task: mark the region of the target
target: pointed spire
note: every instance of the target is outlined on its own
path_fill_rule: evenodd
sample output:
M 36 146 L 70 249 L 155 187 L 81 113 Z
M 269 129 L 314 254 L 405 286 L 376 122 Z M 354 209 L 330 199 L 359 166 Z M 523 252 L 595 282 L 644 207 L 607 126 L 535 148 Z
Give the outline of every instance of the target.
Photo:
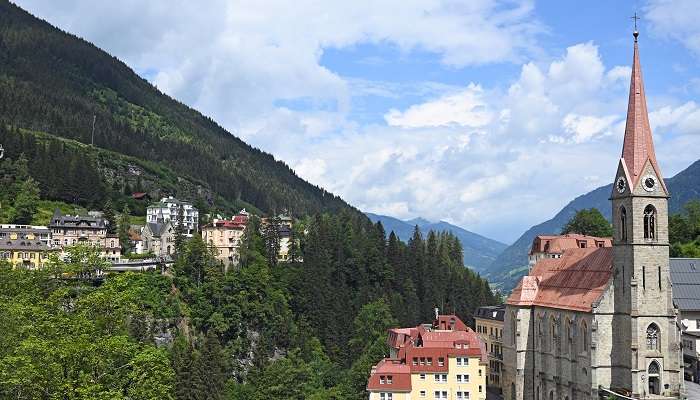
M 639 34 L 635 28 L 634 35 L 634 51 L 627 116 L 622 156 L 633 185 L 638 182 L 646 161 L 649 160 L 661 180 L 661 174 L 656 160 L 646 101 L 639 56 L 637 39 Z

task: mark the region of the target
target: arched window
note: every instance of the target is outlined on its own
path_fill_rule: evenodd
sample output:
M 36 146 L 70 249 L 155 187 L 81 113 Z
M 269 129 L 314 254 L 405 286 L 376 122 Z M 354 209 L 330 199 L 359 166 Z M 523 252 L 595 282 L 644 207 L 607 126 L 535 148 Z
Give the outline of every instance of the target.
M 515 384 L 513 383 L 511 383 L 511 400 L 516 400 L 516 395 Z
M 659 329 L 656 324 L 652 323 L 647 327 L 646 336 L 647 350 L 658 350 L 659 340 Z
M 511 341 L 514 346 L 516 345 L 517 337 L 517 320 L 515 315 L 514 312 L 511 316 Z
M 660 367 L 657 361 L 656 362 L 655 360 L 651 362 L 648 369 L 648 374 L 651 375 L 658 375 L 660 370 Z
M 656 209 L 651 205 L 647 205 L 644 210 L 644 238 L 654 240 L 656 237 Z
M 573 346 L 573 322 L 569 319 L 567 317 L 566 334 L 566 341 L 567 345 L 566 352 L 571 355 L 574 351 Z
M 626 210 L 624 206 L 620 206 L 620 233 L 621 241 L 627 241 L 627 219 Z
M 552 391 L 550 391 L 549 398 L 549 400 L 554 400 L 554 392 Z
M 583 352 L 587 351 L 588 345 L 587 326 L 584 320 L 581 325 L 581 341 L 582 347 L 581 351 Z
M 558 351 L 558 347 L 558 337 L 557 324 L 555 319 L 553 315 L 551 318 L 550 316 L 550 349 L 553 353 Z

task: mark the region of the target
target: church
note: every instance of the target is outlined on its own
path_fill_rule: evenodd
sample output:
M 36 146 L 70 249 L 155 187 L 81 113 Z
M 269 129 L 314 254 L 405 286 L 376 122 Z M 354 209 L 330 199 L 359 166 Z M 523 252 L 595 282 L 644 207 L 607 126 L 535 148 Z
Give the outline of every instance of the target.
M 655 155 L 638 52 L 638 32 L 634 31 L 633 62 L 627 115 L 622 152 L 616 171 L 611 195 L 613 228 L 612 246 L 589 246 L 567 249 L 559 257 L 539 259 L 507 299 L 503 340 L 503 362 L 502 382 L 505 400 L 573 400 L 606 398 L 614 392 L 630 398 L 679 398 L 684 392 L 679 322 L 673 301 L 669 267 L 668 223 L 668 193 Z

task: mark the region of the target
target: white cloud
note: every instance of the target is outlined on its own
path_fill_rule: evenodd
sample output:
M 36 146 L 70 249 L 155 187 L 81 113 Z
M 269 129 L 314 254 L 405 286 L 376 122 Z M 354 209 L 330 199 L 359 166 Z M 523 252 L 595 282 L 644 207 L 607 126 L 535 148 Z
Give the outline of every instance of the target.
M 386 122 L 391 126 L 407 128 L 451 126 L 474 127 L 472 128 L 482 127 L 490 123 L 494 117 L 483 97 L 483 89 L 478 85 L 472 83 L 458 93 L 445 95 L 435 100 L 413 106 L 402 112 L 395 109 L 390 110 L 385 116 Z
M 696 54 L 700 56 L 700 24 L 698 24 L 698 3 L 694 0 L 651 0 L 645 8 L 645 19 L 650 21 L 653 32 L 680 42 Z
M 618 117 L 613 115 L 611 116 L 600 117 L 587 115 L 580 115 L 571 113 L 566 115 L 562 121 L 562 126 L 566 133 L 570 135 L 570 139 L 575 143 L 582 143 L 601 136 L 608 136 L 613 134 L 609 129 Z

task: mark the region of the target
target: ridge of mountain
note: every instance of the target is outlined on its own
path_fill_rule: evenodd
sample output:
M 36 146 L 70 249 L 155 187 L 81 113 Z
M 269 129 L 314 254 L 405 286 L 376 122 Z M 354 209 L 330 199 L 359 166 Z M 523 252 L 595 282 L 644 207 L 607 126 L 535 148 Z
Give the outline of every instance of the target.
M 436 222 L 432 222 L 420 217 L 408 220 L 402 220 L 392 217 L 370 213 L 365 213 L 373 223 L 381 222 L 387 234 L 392 231 L 403 241 L 407 241 L 413 234 L 416 225 L 418 226 L 424 234 L 431 230 L 438 232 L 446 231 L 451 232 L 458 237 L 462 244 L 464 257 L 464 264 L 469 267 L 480 273 L 484 271 L 507 246 L 506 244 L 497 241 L 467 230 L 461 227 L 442 221 Z
M 121 61 L 87 41 L 57 28 L 7 1 L 0 2 L 0 124 L 22 131 L 39 132 L 89 145 L 93 140 L 91 133 L 94 124 L 94 146 L 161 166 L 190 181 L 202 182 L 215 196 L 236 204 L 252 204 L 264 213 L 287 211 L 298 216 L 321 212 L 347 211 L 360 214 L 358 210 L 324 189 L 304 181 L 289 166 L 270 155 L 243 142 L 208 117 L 163 93 Z M 105 187 L 117 183 L 127 187 L 134 176 L 101 176 Z M 16 157 L 23 148 L 6 148 L 6 157 Z M 35 161 L 34 154 L 25 154 L 30 164 Z
M 596 208 L 610 221 L 612 208 L 609 199 L 612 189 L 612 184 L 609 184 L 577 197 L 569 203 L 550 219 L 534 226 L 525 231 L 516 241 L 502 252 L 485 271 L 484 276 L 493 284 L 509 292 L 527 272 L 527 255 L 533 240 L 537 235 L 550 234 L 558 234 L 569 220 L 578 210 Z M 690 200 L 700 198 L 700 159 L 679 173 L 665 181 L 671 195 L 669 202 L 669 214 L 681 212 L 684 204 Z

